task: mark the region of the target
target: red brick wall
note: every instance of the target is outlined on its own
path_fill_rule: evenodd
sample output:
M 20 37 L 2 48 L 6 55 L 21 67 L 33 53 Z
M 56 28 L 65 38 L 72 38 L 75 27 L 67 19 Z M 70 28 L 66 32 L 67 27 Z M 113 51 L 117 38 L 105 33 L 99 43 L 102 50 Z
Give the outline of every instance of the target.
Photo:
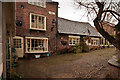
M 57 37 L 57 50 L 60 50 L 66 48 L 68 45 L 69 47 L 69 40 L 68 35 L 64 34 L 58 34 Z M 67 45 L 62 45 L 61 41 L 63 40 L 67 40 Z
M 62 50 L 67 49 L 69 50 L 68 53 L 70 50 L 71 52 L 74 46 L 70 46 L 69 43 L 69 34 L 58 34 L 57 37 L 57 49 L 58 51 Z M 65 45 L 62 44 L 61 41 L 67 41 L 67 44 Z M 78 35 L 74 35 L 72 36 L 76 36 Z M 60 52 L 58 52 L 58 53 L 59 53 Z
M 110 27 L 112 26 L 108 24 L 110 23 L 104 23 L 103 27 L 105 31 L 106 31 L 110 34 L 114 34 L 114 28 Z
M 16 20 L 20 20 L 24 23 L 23 24 L 22 26 L 16 26 L 16 36 L 20 36 L 25 37 L 25 35 L 37 36 L 44 37 L 48 37 L 49 41 L 48 40 L 49 52 L 52 52 L 56 50 L 56 38 L 57 26 L 57 22 L 54 29 L 52 30 L 54 31 L 51 31 L 51 27 L 53 27 L 52 25 L 52 21 L 54 18 L 56 22 L 57 21 L 58 15 L 58 3 L 54 2 L 55 3 L 50 2 L 46 3 L 46 8 L 42 8 L 42 7 L 29 4 L 26 2 L 17 2 L 16 5 Z M 32 30 L 30 30 L 30 13 L 34 13 L 46 16 L 46 31 Z M 55 15 L 53 15 L 49 14 L 49 11 L 55 12 Z M 23 7 L 25 8 L 20 8 L 21 5 L 25 6 Z

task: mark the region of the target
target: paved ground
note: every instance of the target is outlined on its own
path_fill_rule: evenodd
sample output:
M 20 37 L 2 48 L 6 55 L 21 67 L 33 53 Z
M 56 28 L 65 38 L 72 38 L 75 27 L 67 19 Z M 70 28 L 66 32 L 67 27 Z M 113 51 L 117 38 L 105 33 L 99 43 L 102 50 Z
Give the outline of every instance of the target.
M 26 78 L 105 78 L 108 73 L 109 70 L 108 65 L 108 59 L 110 59 L 115 53 L 115 48 L 106 48 L 108 49 L 104 49 L 88 52 L 90 53 L 84 53 L 70 54 L 56 55 L 48 57 L 37 59 L 25 59 L 19 60 L 18 67 L 17 66 L 17 71 L 18 73 L 23 75 L 25 79 Z

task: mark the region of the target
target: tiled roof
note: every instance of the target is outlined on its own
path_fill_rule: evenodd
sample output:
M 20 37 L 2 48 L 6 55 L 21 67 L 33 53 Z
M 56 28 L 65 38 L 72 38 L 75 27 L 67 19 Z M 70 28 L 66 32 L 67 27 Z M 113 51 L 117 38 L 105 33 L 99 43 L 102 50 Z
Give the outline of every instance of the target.
M 58 32 L 60 33 L 69 34 L 82 35 L 87 36 L 100 37 L 100 36 L 96 30 L 88 23 L 84 22 L 73 21 L 62 18 L 58 18 Z
M 46 0 L 46 2 L 56 2 L 59 3 L 56 1 L 50 0 Z

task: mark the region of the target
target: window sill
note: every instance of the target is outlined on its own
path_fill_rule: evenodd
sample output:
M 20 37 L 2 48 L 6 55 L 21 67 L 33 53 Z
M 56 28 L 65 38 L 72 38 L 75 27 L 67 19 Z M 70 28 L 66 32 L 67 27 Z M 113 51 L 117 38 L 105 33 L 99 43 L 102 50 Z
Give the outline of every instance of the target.
M 75 46 L 75 44 L 69 44 L 69 46 Z
M 27 53 L 32 53 L 30 54 L 35 53 L 47 53 L 49 51 L 33 51 L 29 52 L 24 52 Z
M 97 45 L 90 45 L 93 46 L 99 46 Z
M 40 29 L 34 28 L 30 28 L 31 30 L 35 30 L 46 31 L 46 29 Z

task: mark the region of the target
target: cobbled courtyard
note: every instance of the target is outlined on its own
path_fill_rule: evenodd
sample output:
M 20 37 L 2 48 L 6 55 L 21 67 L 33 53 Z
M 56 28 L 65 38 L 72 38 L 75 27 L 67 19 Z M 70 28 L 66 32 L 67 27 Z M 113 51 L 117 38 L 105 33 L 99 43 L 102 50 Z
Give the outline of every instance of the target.
M 24 76 L 24 78 L 105 78 L 108 74 L 109 69 L 108 65 L 108 60 L 116 53 L 115 48 L 108 48 L 99 50 L 91 51 L 89 53 L 85 53 L 69 54 L 53 55 L 54 56 L 47 57 L 36 59 L 35 58 L 31 59 L 20 59 L 18 63 L 17 70 L 18 73 Z

